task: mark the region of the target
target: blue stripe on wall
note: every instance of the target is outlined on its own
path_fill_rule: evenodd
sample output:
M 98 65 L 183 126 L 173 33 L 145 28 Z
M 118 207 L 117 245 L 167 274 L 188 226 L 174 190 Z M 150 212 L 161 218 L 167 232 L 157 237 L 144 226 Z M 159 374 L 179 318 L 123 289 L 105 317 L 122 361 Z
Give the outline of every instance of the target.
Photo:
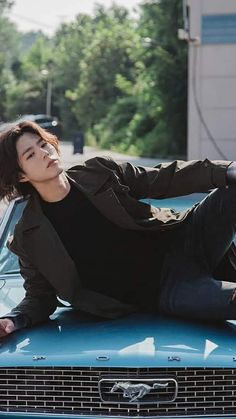
M 236 14 L 219 14 L 215 15 L 202 15 L 202 31 L 201 38 L 202 44 L 223 44 L 236 43 Z

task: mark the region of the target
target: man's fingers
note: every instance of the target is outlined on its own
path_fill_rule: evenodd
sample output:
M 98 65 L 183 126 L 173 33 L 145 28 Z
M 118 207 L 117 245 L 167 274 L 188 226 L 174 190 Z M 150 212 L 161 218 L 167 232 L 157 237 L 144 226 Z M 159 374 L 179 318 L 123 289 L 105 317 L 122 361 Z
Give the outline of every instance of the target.
M 6 336 L 8 333 L 2 325 L 0 328 L 0 337 Z
M 14 330 L 14 325 L 7 325 L 5 329 L 7 333 L 12 333 Z
M 5 336 L 11 333 L 15 330 L 15 327 L 13 321 L 9 319 L 0 319 L 0 336 Z

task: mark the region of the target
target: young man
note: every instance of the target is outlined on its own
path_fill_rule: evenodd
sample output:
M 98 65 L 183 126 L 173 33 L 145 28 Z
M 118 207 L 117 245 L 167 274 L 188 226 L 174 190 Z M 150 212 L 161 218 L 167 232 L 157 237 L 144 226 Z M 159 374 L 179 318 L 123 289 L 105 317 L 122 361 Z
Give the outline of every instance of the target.
M 30 326 L 48 319 L 58 305 L 57 297 L 69 302 L 74 308 L 108 318 L 113 318 L 136 311 L 146 311 L 159 312 L 196 319 L 236 319 L 235 278 L 233 245 L 236 223 L 236 168 L 234 163 L 226 161 L 176 161 L 159 165 L 155 168 L 135 167 L 128 163 L 119 164 L 111 159 L 97 157 L 64 172 L 60 159 L 57 138 L 31 122 L 23 122 L 0 133 L 0 198 L 12 199 L 17 196 L 30 196 L 21 218 L 15 228 L 14 237 L 9 244 L 9 249 L 18 256 L 26 293 L 21 303 L 0 320 L 0 335 L 5 336 L 17 329 Z M 166 208 L 156 208 L 139 200 L 143 198 L 164 198 L 189 194 L 195 192 L 204 192 L 215 188 L 203 201 L 186 211 L 179 212 Z

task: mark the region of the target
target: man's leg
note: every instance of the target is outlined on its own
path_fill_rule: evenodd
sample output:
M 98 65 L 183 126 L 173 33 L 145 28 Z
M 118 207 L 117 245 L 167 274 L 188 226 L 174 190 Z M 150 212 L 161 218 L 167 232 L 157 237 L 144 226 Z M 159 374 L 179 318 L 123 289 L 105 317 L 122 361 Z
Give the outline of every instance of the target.
M 192 256 L 184 254 L 184 252 L 180 249 L 170 253 L 167 258 L 164 266 L 159 296 L 159 311 L 163 313 L 183 317 L 188 319 L 213 320 L 236 319 L 236 302 L 232 300 L 232 296 L 236 288 L 236 284 L 231 282 L 215 280 Z
M 188 223 L 186 230 L 186 236 L 184 250 L 185 253 L 192 256 L 207 270 L 209 274 L 212 274 L 231 245 L 236 233 L 236 186 L 231 186 L 227 188 L 220 188 L 213 191 L 203 199 L 195 209 Z
M 231 282 L 221 281 L 213 279 L 213 273 L 219 263 L 233 241 L 236 230 L 236 186 L 218 189 L 209 194 L 195 209 L 186 227 L 184 244 L 180 244 L 177 240 L 167 258 L 163 271 L 160 296 L 160 310 L 166 313 L 199 319 L 236 319 L 236 306 L 235 291 L 236 285 Z

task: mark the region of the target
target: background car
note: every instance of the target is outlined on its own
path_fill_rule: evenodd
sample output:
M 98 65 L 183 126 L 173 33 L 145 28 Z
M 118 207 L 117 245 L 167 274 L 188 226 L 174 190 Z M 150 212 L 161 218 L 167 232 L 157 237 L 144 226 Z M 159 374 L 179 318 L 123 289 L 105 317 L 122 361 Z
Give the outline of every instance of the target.
M 220 418 L 227 416 L 236 417 L 236 403 L 235 399 L 236 385 L 235 367 L 236 363 L 236 321 L 230 321 L 211 323 L 196 322 L 158 315 L 134 314 L 115 320 L 105 320 L 74 310 L 67 306 L 60 306 L 46 323 L 20 330 L 0 340 L 0 418 L 68 418 L 149 417 L 161 418 L 208 417 Z M 23 281 L 16 256 L 8 251 L 6 244 L 26 204 L 26 200 L 18 199 L 9 205 L 0 225 L 0 315 L 2 316 L 17 304 L 24 296 Z M 150 202 L 156 205 L 181 209 L 188 207 L 203 197 L 199 194 L 191 196 Z
M 53 116 L 49 116 L 44 114 L 25 114 L 20 117 L 14 121 L 13 122 L 5 123 L 1 123 L 0 126 L 0 131 L 4 130 L 11 126 L 13 124 L 23 121 L 27 120 L 32 121 L 36 123 L 46 130 L 54 134 L 60 138 L 62 133 L 61 124 L 58 118 Z
M 19 120 L 29 120 L 35 122 L 43 128 L 48 131 L 58 136 L 59 138 L 61 135 L 61 124 L 58 119 L 58 118 L 54 116 L 50 116 L 43 114 L 35 114 L 37 115 L 31 114 L 25 114 L 27 115 L 22 115 Z

